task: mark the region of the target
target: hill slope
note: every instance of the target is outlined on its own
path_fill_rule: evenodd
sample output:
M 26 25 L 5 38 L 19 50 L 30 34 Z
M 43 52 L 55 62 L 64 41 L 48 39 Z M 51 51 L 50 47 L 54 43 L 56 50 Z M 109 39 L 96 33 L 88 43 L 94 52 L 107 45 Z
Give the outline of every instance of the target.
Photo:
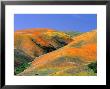
M 32 61 L 31 66 L 18 75 L 58 75 L 56 74 L 61 75 L 59 74 L 64 75 L 66 74 L 64 70 L 70 70 L 72 67 L 72 70 L 73 74 L 70 73 L 69 75 L 74 75 L 80 72 L 82 71 L 79 69 L 83 69 L 84 68 L 84 71 L 83 71 L 85 74 L 85 69 L 87 73 L 88 70 L 84 67 L 89 68 L 88 67 L 87 65 L 95 61 L 96 61 L 97 49 L 96 51 L 97 34 L 96 30 L 93 30 L 93 31 L 85 33 L 75 37 L 72 42 L 71 42 L 67 45 L 61 48 L 51 52 L 43 55 L 39 57 L 36 57 L 34 61 Z M 74 71 L 74 69 L 77 69 L 79 72 L 75 72 Z M 89 74 L 91 75 L 94 73 L 90 74 L 92 73 Z M 82 67 L 82 68 L 79 67 L 83 66 Z M 59 72 L 62 71 L 64 72 Z
M 19 30 L 15 32 L 14 37 L 15 41 L 14 39 L 14 46 L 16 49 L 20 49 L 32 57 L 36 57 L 49 52 L 57 49 L 66 45 L 72 41 L 72 40 L 69 35 L 65 34 L 65 33 L 52 30 L 48 29 L 43 29 L 44 28 L 40 29 L 35 29 L 23 30 Z
M 22 66 L 24 61 L 27 63 L 29 62 L 33 62 L 31 61 L 33 60 L 37 57 L 38 57 L 42 55 L 58 49 L 66 45 L 72 41 L 71 37 L 68 35 L 62 32 L 56 31 L 51 29 L 43 28 L 39 28 L 35 29 L 31 29 L 21 30 L 17 30 L 14 34 L 14 44 L 15 52 L 14 50 L 15 56 L 14 60 L 15 62 L 15 67 L 19 67 Z M 30 58 L 29 59 L 29 60 L 26 59 Z

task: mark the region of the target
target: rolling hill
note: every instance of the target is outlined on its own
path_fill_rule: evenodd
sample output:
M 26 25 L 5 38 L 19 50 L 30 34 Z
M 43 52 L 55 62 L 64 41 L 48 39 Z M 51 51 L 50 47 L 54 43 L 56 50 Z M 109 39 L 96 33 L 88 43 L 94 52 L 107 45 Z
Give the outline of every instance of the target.
M 14 46 L 16 49 L 20 49 L 32 57 L 36 57 L 48 52 L 55 50 L 66 45 L 72 41 L 72 39 L 68 36 L 70 35 L 65 34 L 65 33 L 52 30 L 48 29 L 29 29 L 27 30 L 19 30 L 14 33 Z
M 60 48 L 59 46 L 57 50 L 53 50 L 50 52 L 48 52 L 40 56 L 35 58 L 31 63 L 29 67 L 22 72 L 17 75 L 23 76 L 27 76 L 27 75 L 31 76 L 35 75 L 39 76 L 39 75 L 43 76 L 45 75 L 58 76 L 62 75 L 60 76 L 70 75 L 75 76 L 79 75 L 80 76 L 90 75 L 92 76 L 97 74 L 93 72 L 94 71 L 90 69 L 88 65 L 90 65 L 92 63 L 96 62 L 97 50 L 97 34 L 96 30 L 92 30 L 94 31 L 84 33 L 72 38 L 68 41 L 68 38 L 69 40 L 70 36 L 64 36 L 67 35 L 63 33 L 57 33 L 57 35 L 60 34 L 60 39 L 62 36 L 64 40 L 65 38 L 65 42 L 69 42 L 61 47 Z M 53 32 L 53 34 L 50 33 L 47 32 L 48 36 L 54 38 L 53 37 L 53 35 L 54 34 L 56 34 L 56 32 Z M 56 46 L 52 45 L 56 48 L 57 48 Z M 48 35 L 50 34 L 50 36 Z
M 28 65 L 28 63 L 33 61 L 35 58 L 47 53 L 51 52 L 60 48 L 66 45 L 72 41 L 73 39 L 67 34 L 66 34 L 63 32 L 56 31 L 51 29 L 43 28 L 36 28 L 38 29 L 33 29 L 17 30 L 14 34 L 14 45 L 15 51 L 14 49 L 15 59 L 14 57 L 15 61 L 14 59 L 15 67 L 15 71 L 17 66 L 18 68 L 22 66 L 24 64 L 22 63 L 27 63 Z

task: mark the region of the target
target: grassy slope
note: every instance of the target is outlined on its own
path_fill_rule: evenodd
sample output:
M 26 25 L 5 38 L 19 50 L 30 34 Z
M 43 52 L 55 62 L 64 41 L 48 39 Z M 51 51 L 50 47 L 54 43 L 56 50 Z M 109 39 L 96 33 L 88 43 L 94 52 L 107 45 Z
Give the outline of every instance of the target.
M 82 32 L 77 32 L 73 31 L 71 32 L 64 32 L 67 34 L 71 36 L 72 37 L 73 37 L 83 34 Z
M 64 46 L 72 41 L 71 37 L 68 36 L 70 35 L 65 34 L 65 33 L 52 30 L 48 29 L 31 29 L 29 30 L 20 30 L 16 32 L 15 31 L 14 37 L 15 41 L 14 39 L 14 46 L 16 49 L 20 49 L 32 57 L 37 57 L 43 54 L 45 54 L 45 50 L 49 49 L 53 49 L 54 50 Z
M 15 69 L 14 73 L 17 74 L 23 71 L 29 66 L 29 62 L 31 62 L 35 59 L 33 58 L 32 57 L 28 55 L 24 52 L 23 51 L 18 49 L 14 49 L 14 71 Z
M 64 47 L 57 50 L 41 56 L 35 59 L 32 63 L 30 67 L 20 74 L 18 75 L 42 75 L 42 73 L 44 73 L 43 75 L 50 75 L 54 73 L 57 73 L 58 71 L 62 71 L 72 67 L 73 69 L 75 68 L 79 68 L 80 70 L 79 66 L 84 66 L 86 64 L 96 61 L 96 40 L 97 42 L 96 37 L 96 31 L 94 30 L 95 31 L 85 33 L 81 35 L 77 36 L 74 39 L 73 37 L 73 42 L 72 42 L 66 46 L 64 46 Z M 63 62 L 59 63 L 59 64 L 54 61 L 58 60 L 57 62 L 61 61 L 63 59 L 60 57 L 64 57 L 63 60 Z M 76 63 L 76 58 L 78 58 L 78 60 Z M 83 73 L 87 72 L 88 71 L 83 71 Z M 82 40 L 85 43 L 81 43 Z M 80 44 L 77 48 L 76 45 L 77 45 Z M 89 73 L 89 75 L 92 75 L 92 73 Z M 53 63 L 56 65 L 58 66 L 54 66 Z M 81 63 L 80 65 L 80 61 L 82 61 Z M 64 75 L 66 74 L 64 73 L 63 73 Z M 78 75 L 77 72 L 76 75 Z M 66 61 L 65 59 L 66 57 Z M 69 57 L 71 58 L 68 58 Z
M 33 61 L 31 59 L 31 58 L 34 59 L 37 57 L 49 52 L 50 52 L 64 46 L 65 45 L 72 41 L 72 40 L 69 35 L 66 34 L 62 32 L 55 31 L 51 29 L 45 29 L 41 28 L 43 29 L 31 29 L 23 30 L 19 30 L 14 33 L 14 40 L 15 54 L 14 52 L 15 56 L 14 55 L 15 59 L 14 57 L 15 61 L 14 59 L 15 63 L 15 67 L 16 67 L 15 71 L 16 73 L 16 69 L 20 71 L 21 73 L 25 68 L 26 70 L 25 65 L 27 66 L 28 63 Z M 28 59 L 30 60 L 32 61 L 28 61 Z M 22 68 L 23 66 L 23 70 Z

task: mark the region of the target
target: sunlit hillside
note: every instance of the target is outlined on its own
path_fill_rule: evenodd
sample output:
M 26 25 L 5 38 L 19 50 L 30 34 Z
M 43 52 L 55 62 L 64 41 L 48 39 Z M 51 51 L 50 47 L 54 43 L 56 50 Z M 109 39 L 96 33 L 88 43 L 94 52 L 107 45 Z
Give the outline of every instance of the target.
M 93 76 L 97 74 L 95 73 L 93 68 L 88 65 L 90 65 L 94 66 L 97 60 L 96 58 L 97 56 L 97 34 L 96 30 L 92 30 L 94 31 L 84 33 L 71 38 L 72 37 L 66 34 L 61 32 L 57 32 L 53 31 L 53 33 L 48 31 L 43 34 L 45 35 L 43 35 L 45 39 L 49 39 L 48 43 L 47 40 L 40 43 L 40 44 L 44 45 L 49 46 L 49 44 L 53 45 L 56 50 L 52 50 L 51 52 L 48 52 L 35 58 L 26 69 L 22 72 L 17 75 L 35 75 L 39 76 L 39 75 L 43 76 L 44 75 L 59 76 L 59 75 L 63 76 L 67 75 L 68 77 L 69 75 L 76 76 L 84 76 L 88 75 Z M 60 40 L 60 43 L 64 44 L 66 45 L 57 44 L 57 41 L 51 42 L 56 39 L 56 37 L 56 36 L 58 37 L 57 39 L 64 39 L 62 40 L 64 41 Z M 37 40 L 37 37 L 34 38 L 36 42 L 39 42 L 39 40 Z M 42 40 L 41 36 L 40 38 L 39 37 L 40 41 Z M 60 45 L 60 47 L 57 46 Z M 55 39 L 54 37 L 55 35 Z M 92 63 L 94 64 L 91 64 Z

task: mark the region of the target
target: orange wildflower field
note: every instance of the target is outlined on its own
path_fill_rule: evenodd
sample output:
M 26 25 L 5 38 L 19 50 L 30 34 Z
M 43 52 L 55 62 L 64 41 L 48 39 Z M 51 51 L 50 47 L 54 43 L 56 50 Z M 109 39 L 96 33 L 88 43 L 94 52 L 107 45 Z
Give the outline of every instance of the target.
M 87 32 L 80 33 L 74 36 L 75 32 L 71 36 L 69 33 L 46 28 L 33 28 L 35 29 L 31 29 L 19 30 L 15 31 L 14 36 L 14 74 L 17 76 L 96 76 L 97 74 L 97 32 L 98 31 L 94 30 Z

